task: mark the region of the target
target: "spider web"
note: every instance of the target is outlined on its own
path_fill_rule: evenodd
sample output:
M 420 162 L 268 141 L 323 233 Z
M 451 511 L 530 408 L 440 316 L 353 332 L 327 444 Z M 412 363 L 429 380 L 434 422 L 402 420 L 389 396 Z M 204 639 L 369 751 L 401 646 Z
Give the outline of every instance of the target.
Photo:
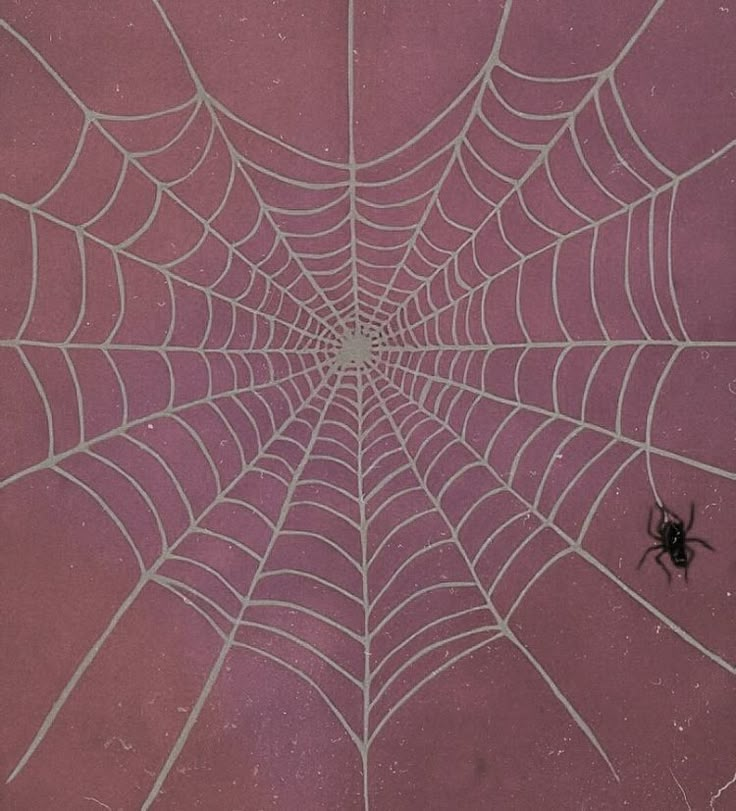
M 33 441 L 9 431 L 1 485 L 6 492 L 48 472 L 87 499 L 119 540 L 127 589 L 16 749 L 8 785 L 27 773 L 131 612 L 153 590 L 175 597 L 212 656 L 154 772 L 146 771 L 141 808 L 158 805 L 235 660 L 271 663 L 316 696 L 358 757 L 365 808 L 379 779 L 372 753 L 432 684 L 481 651 L 515 656 L 589 749 L 607 781 L 624 776 L 589 713 L 581 709 L 526 626 L 553 571 L 576 562 L 730 678 L 735 672 L 732 646 L 634 582 L 618 556 L 634 561 L 643 545 L 614 539 L 644 533 L 640 518 L 599 518 L 629 473 L 647 490 L 646 503 L 670 499 L 673 469 L 728 488 L 736 475 L 725 454 L 673 442 L 666 408 L 688 389 L 693 357 L 711 358 L 724 369 L 733 358 L 734 332 L 717 323 L 707 340 L 679 294 L 672 247 L 680 197 L 689 182 L 732 157 L 733 141 L 681 171 L 650 151 L 627 109 L 617 70 L 665 5 L 655 2 L 610 64 L 596 72 L 558 78 L 525 74 L 502 57 L 511 3 L 504 4 L 485 64 L 429 124 L 389 153 L 363 161 L 356 156 L 354 58 L 348 58 L 349 160 L 319 159 L 253 126 L 209 93 L 163 6 L 153 3 L 181 56 L 193 88 L 191 98 L 168 109 L 122 117 L 90 108 L 22 31 L 3 21 L 4 47 L 48 75 L 77 111 L 79 135 L 63 172 L 43 194 L 1 193 L 7 220 L 29 250 L 0 348 L 16 393 L 8 398 L 10 420 L 26 410 L 37 426 Z M 83 218 L 71 213 L 91 161 L 100 167 Z M 350 4 L 347 50 L 354 54 L 355 11 Z M 121 230 L 119 211 L 134 211 L 135 227 Z M 74 306 L 53 306 L 62 288 Z

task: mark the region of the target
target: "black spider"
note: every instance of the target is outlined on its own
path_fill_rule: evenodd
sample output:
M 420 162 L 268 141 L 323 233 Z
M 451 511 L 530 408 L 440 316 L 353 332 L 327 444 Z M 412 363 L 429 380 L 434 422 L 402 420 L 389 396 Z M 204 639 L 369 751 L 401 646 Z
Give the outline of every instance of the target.
M 662 567 L 671 583 L 671 574 L 661 559 L 663 555 L 668 554 L 673 565 L 678 568 L 684 568 L 686 583 L 688 568 L 694 558 L 695 552 L 688 544 L 698 543 L 715 552 L 714 547 L 704 540 L 687 536 L 694 522 L 694 504 L 691 504 L 690 518 L 687 527 L 678 515 L 663 505 L 657 505 L 661 513 L 661 517 L 655 533 L 652 529 L 653 508 L 650 508 L 648 528 L 648 534 L 659 542 L 646 550 L 638 564 L 637 569 L 641 567 L 648 555 L 655 550 L 660 550 L 655 559 L 658 565 Z

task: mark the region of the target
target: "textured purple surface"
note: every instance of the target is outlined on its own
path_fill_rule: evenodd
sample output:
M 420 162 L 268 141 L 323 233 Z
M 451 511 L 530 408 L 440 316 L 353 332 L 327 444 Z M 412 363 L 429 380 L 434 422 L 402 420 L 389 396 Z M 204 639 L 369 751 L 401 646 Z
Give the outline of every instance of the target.
M 736 7 L 708 0 L 555 0 L 265 3 L 195 2 L 56 3 L 8 0 L 0 4 L 0 556 L 1 808 L 11 811 L 341 809 L 726 809 L 736 807 L 736 149 Z M 695 533 L 716 545 L 715 554 L 699 548 L 688 578 L 667 579 L 651 558 L 639 571 L 649 509 L 657 500 L 685 515 L 695 502 Z

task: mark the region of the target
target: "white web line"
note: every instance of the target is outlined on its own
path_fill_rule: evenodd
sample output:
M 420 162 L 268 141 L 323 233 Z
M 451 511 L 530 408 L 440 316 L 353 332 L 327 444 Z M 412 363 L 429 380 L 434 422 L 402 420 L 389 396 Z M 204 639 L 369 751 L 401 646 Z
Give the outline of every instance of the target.
M 624 445 L 645 453 L 648 460 L 652 455 L 679 462 L 690 467 L 731 480 L 736 480 L 736 471 L 715 466 L 653 445 L 651 441 L 651 432 L 653 415 L 658 403 L 658 394 L 661 390 L 673 365 L 685 347 L 675 345 L 664 369 L 658 378 L 654 394 L 647 412 L 646 441 L 641 441 L 582 418 L 578 418 L 557 410 L 551 410 L 520 399 L 511 399 L 471 385 L 459 380 L 442 376 L 435 370 L 432 375 L 409 367 L 397 361 L 392 362 L 392 366 L 429 382 L 436 381 L 472 394 L 479 400 L 483 399 L 520 409 L 568 424 L 575 429 L 576 434 L 586 429 L 608 440 L 614 440 Z M 622 386 L 617 398 L 617 414 L 621 414 L 626 387 Z M 483 350 L 473 347 L 471 348 L 489 357 L 500 348 Z M 591 382 L 595 377 L 596 367 L 586 377 L 586 387 L 590 386 Z M 634 341 L 623 345 L 637 345 Z M 647 342 L 637 346 L 647 346 L 651 343 Z M 521 357 L 516 367 L 518 373 Z M 585 400 L 583 400 L 583 413 L 585 410 Z M 422 353 L 432 350 L 417 350 Z M 544 344 L 537 344 L 537 348 Z
M 725 155 L 733 141 L 678 176 L 650 150 L 634 127 L 616 83 L 615 71 L 664 3 L 658 0 L 609 67 L 597 73 L 561 79 L 526 75 L 501 61 L 500 52 L 512 1 L 506 1 L 490 55 L 480 71 L 423 130 L 383 155 L 358 164 L 355 152 L 354 3 L 348 2 L 348 156 L 347 164 L 310 155 L 256 128 L 208 94 L 160 3 L 153 0 L 197 90 L 192 98 L 170 109 L 130 116 L 99 114 L 87 107 L 32 44 L 1 20 L 0 25 L 32 55 L 85 116 L 73 153 L 50 190 L 32 204 L 0 195 L 27 216 L 32 259 L 27 305 L 15 337 L 0 343 L 18 356 L 42 407 L 49 443 L 46 457 L 0 480 L 1 489 L 47 467 L 86 494 L 117 529 L 141 575 L 57 696 L 7 781 L 17 778 L 44 739 L 90 665 L 147 584 L 155 584 L 185 603 L 220 639 L 220 652 L 144 803 L 149 809 L 181 755 L 230 654 L 256 657 L 282 668 L 313 689 L 362 756 L 364 808 L 369 806 L 369 748 L 392 718 L 427 684 L 463 659 L 504 639 L 518 649 L 619 781 L 619 776 L 593 730 L 509 623 L 526 596 L 557 562 L 573 554 L 609 580 L 695 650 L 732 675 L 736 669 L 622 581 L 582 546 L 587 530 L 614 481 L 642 454 L 656 501 L 652 456 L 732 481 L 736 472 L 652 445 L 656 408 L 679 359 L 692 348 L 736 348 L 736 341 L 691 341 L 675 290 L 672 253 L 675 200 L 681 182 Z M 44 222 L 74 237 L 79 263 L 80 304 L 63 340 L 25 338 L 36 315 L 40 275 L 38 232 Z M 90 133 L 99 133 L 122 160 L 108 201 L 88 221 L 75 225 L 45 209 L 80 161 Z M 170 313 L 161 343 L 118 341 L 129 312 L 124 259 L 146 268 L 162 280 Z M 603 228 L 623 218 L 627 228 L 622 282 L 636 333 L 629 340 L 614 336 L 596 285 Z M 135 253 L 135 242 L 151 232 L 165 200 L 174 202 L 203 229 L 201 239 L 175 259 L 159 263 Z M 528 83 L 585 83 L 590 86 L 573 109 L 553 114 L 526 113 L 504 98 L 494 78 L 495 68 Z M 120 309 L 104 339 L 78 339 L 87 312 L 90 244 L 105 251 L 111 260 Z M 104 359 L 119 387 L 122 414 L 117 427 L 93 436 L 86 419 L 98 403 L 89 402 L 74 353 L 92 350 Z M 198 507 L 175 460 L 131 432 L 157 422 L 175 425 L 192 444 L 216 495 Z M 562 308 L 562 253 L 567 244 L 591 235 L 585 280 L 596 332 L 581 339 Z M 113 206 L 133 168 L 156 189 L 152 208 L 135 232 L 116 244 L 91 232 Z M 647 346 L 671 349 L 647 409 L 644 441 L 623 434 L 622 417 L 629 383 Z M 155 524 L 154 557 L 107 500 L 104 487 L 70 468 L 81 453 L 143 502 Z M 32 360 L 34 351 L 60 350 L 74 393 L 79 441 L 59 453 L 54 392 Z M 140 361 L 152 353 L 164 363 L 168 397 L 166 405 L 134 419 L 121 353 Z M 590 108 L 617 163 L 645 189 L 630 201 L 596 173 L 578 133 L 578 115 Z M 185 202 L 178 189 L 202 167 L 219 137 L 229 153 L 229 176 L 215 212 L 206 217 Z M 152 464 L 175 493 L 186 516 L 186 529 L 169 538 L 164 513 L 134 465 L 107 455 L 105 440 L 117 438 Z M 530 260 L 552 253 L 551 298 L 561 341 L 535 341 L 533 311 L 522 298 Z M 615 209 L 596 217 L 568 197 L 552 165 L 554 147 L 569 135 L 581 171 Z M 585 476 L 620 448 L 626 449 L 586 513 L 576 538 L 556 525 L 559 509 Z M 472 383 L 463 354 L 519 350 L 514 369 L 514 397 L 501 396 Z M 535 569 L 503 613 L 494 605 L 496 587 L 547 528 L 565 545 Z M 616 398 L 615 430 L 594 423 L 588 411 L 592 390 L 610 354 L 632 350 Z M 183 123 L 164 145 L 133 153 L 104 126 L 108 123 L 154 122 L 171 113 L 186 114 Z M 197 558 L 185 543 L 194 534 L 241 551 L 257 567 L 244 594 L 228 572 Z M 307 538 L 332 553 L 360 580 L 348 586 L 336 572 L 271 562 L 278 547 Z M 460 539 L 469 515 L 498 492 L 514 496 L 515 512 L 469 554 Z M 483 316 L 475 327 L 473 305 L 485 312 L 500 284 L 514 273 L 515 313 L 523 342 L 493 342 L 494 327 Z M 162 180 L 145 160 L 164 154 L 203 119 L 208 124 L 200 155 L 186 174 Z M 589 435 L 602 440 L 548 509 L 540 506 L 556 455 Z M 579 418 L 562 412 L 560 369 L 574 346 L 600 350 L 584 380 Z M 525 401 L 523 362 L 542 350 L 560 351 L 552 374 L 552 409 Z M 219 507 L 246 510 L 270 532 L 266 550 L 206 524 Z M 522 456 L 546 431 L 562 426 L 565 432 L 550 452 L 533 499 L 521 495 Z M 246 184 L 258 211 L 250 231 L 235 238 L 221 233 L 215 222 L 235 194 L 237 181 Z M 501 532 L 526 516 L 539 521 L 486 583 L 477 569 Z M 494 443 L 519 415 L 537 415 L 542 421 L 526 434 L 506 474 L 489 462 Z M 456 169 L 487 211 L 478 226 L 460 222 L 442 199 Z M 340 349 L 340 332 L 364 328 L 379 336 L 368 359 L 353 373 L 328 358 Z M 392 173 L 391 164 L 473 100 L 457 134 L 414 163 Z M 480 453 L 464 439 L 470 415 L 481 400 L 510 408 Z M 603 89 L 610 88 L 616 112 L 648 168 L 666 179 L 654 183 L 621 153 L 600 100 Z M 201 284 L 177 272 L 212 237 L 227 253 L 216 280 Z M 444 502 L 468 470 L 486 470 L 494 482 L 459 519 Z M 182 290 L 204 297 L 206 325 L 195 347 L 177 344 L 178 315 L 186 310 Z M 206 394 L 176 405 L 177 358 L 195 356 L 206 367 Z M 530 177 L 540 171 L 555 201 L 582 224 L 568 229 L 545 220 L 532 201 Z M 518 177 L 490 158 L 471 130 L 475 125 L 498 142 L 536 157 Z M 467 579 L 418 579 L 402 594 L 416 566 L 448 550 L 460 556 Z M 549 140 L 511 136 L 482 105 L 493 99 L 515 120 L 560 126 Z M 207 409 L 237 451 L 238 473 L 220 468 L 209 432 L 196 421 L 196 408 Z M 478 234 L 491 221 L 514 260 L 496 269 L 481 268 Z M 444 438 L 468 458 L 436 488 L 429 480 L 444 450 L 425 464 L 418 461 Z M 288 171 L 240 148 L 230 126 L 256 136 L 294 159 Z M 384 559 L 402 547 L 402 532 L 421 534 L 427 517 L 435 518 L 447 533 L 402 553 L 388 577 L 380 574 Z M 298 209 L 266 198 L 261 176 L 304 193 L 311 202 Z M 544 233 L 548 244 L 531 251 L 518 243 L 509 211 L 517 203 L 525 226 Z M 665 282 L 656 273 L 654 232 L 668 197 Z M 320 510 L 328 529 L 288 526 L 289 514 L 305 505 Z M 632 263 L 634 222 L 646 217 L 646 275 Z M 417 628 L 409 620 L 420 601 L 450 594 L 454 605 L 425 612 Z M 250 495 L 258 489 L 284 493 L 275 519 Z M 238 260 L 253 273 L 246 287 L 236 293 L 223 291 Z M 249 347 L 237 348 L 238 314 L 255 314 Z M 306 470 L 311 462 L 335 464 L 351 485 Z M 264 233 L 273 237 L 265 256 L 256 262 L 248 254 L 248 243 Z M 449 248 L 430 230 L 432 216 L 461 239 Z M 632 283 L 635 276 L 651 296 L 657 318 L 647 317 Z M 229 335 L 212 346 L 219 308 L 229 313 Z M 329 596 L 331 608 L 313 607 L 305 596 L 311 588 Z M 227 367 L 233 384 L 221 392 L 215 384 L 218 363 Z M 292 582 L 293 597 L 268 596 L 269 585 Z M 299 177 L 300 162 L 325 172 L 316 182 Z M 481 281 L 465 281 L 463 263 L 469 254 Z M 310 642 L 314 628 L 335 634 L 339 642 Z M 329 690 L 330 680 L 344 684 L 354 705 Z M 213 589 L 188 582 L 190 571 L 209 576 Z M 359 646 L 363 667 L 351 666 L 348 645 Z M 298 631 L 279 624 L 285 612 L 298 616 Z M 304 279 L 313 293 L 306 300 L 291 290 Z M 372 540 L 391 514 L 399 516 L 375 545 Z M 433 429 L 413 453 L 408 448 L 429 424 Z M 267 482 L 254 487 L 246 478 L 255 471 Z M 354 549 L 341 542 L 353 533 L 360 539 Z M 509 188 L 496 196 L 486 184 Z M 454 355 L 445 371 L 442 354 Z M 172 575 L 164 564 L 182 565 Z M 414 181 L 421 191 L 403 192 Z M 414 499 L 426 508 L 409 510 Z M 408 623 L 396 634 L 396 620 Z
M 91 233 L 85 233 L 85 238 L 94 243 L 101 246 L 114 253 L 121 290 L 125 287 L 119 268 L 119 257 L 124 257 L 149 268 L 162 276 L 166 282 L 169 293 L 169 300 L 172 310 L 168 333 L 170 337 L 175 321 L 176 298 L 171 291 L 173 281 L 182 286 L 202 291 L 208 301 L 216 299 L 236 311 L 247 308 L 237 299 L 233 300 L 211 288 L 199 285 L 175 274 L 164 265 L 159 265 L 115 245 Z M 74 232 L 78 226 L 72 226 L 50 213 L 0 193 L 0 199 L 7 199 L 17 207 L 28 211 L 31 216 L 30 221 L 35 227 L 35 218 L 38 217 Z M 29 298 L 25 317 L 17 334 L 22 337 L 31 318 L 34 308 L 38 269 L 37 261 L 34 257 L 33 268 L 33 284 Z M 270 322 L 277 322 L 305 338 L 314 338 L 311 333 L 277 316 L 258 313 L 261 317 Z M 121 310 L 118 320 L 110 333 L 113 337 L 119 330 L 124 316 L 124 300 L 121 296 L 120 304 Z M 75 332 L 74 327 L 67 337 L 68 341 Z M 223 276 L 229 269 L 229 262 L 223 272 Z M 79 322 L 84 311 L 80 308 Z M 245 291 L 243 298 L 249 293 Z
M 582 478 L 587 469 L 596 461 L 596 456 L 589 459 L 558 497 L 547 515 L 541 512 L 536 502 L 530 502 L 500 475 L 486 459 L 460 437 L 457 441 L 475 460 L 477 464 L 489 470 L 500 486 L 508 490 L 523 505 L 524 511 L 534 515 L 540 522 L 540 526 L 549 526 L 570 546 L 572 550 L 610 579 L 630 597 L 644 607 L 653 615 L 689 644 L 730 673 L 736 675 L 736 666 L 728 662 L 717 653 L 707 648 L 690 634 L 627 585 L 582 547 L 582 541 L 597 507 L 610 485 L 641 450 L 635 451 L 627 457 L 609 477 L 607 487 L 601 489 L 586 518 L 582 525 L 577 539 L 570 536 L 560 527 L 554 523 L 555 515 L 569 493 Z M 430 417 L 449 433 L 454 435 L 454 431 L 448 422 L 437 414 L 429 411 L 417 402 L 416 407 Z M 402 390 L 388 376 L 382 375 L 388 384 L 396 389 L 397 393 Z M 487 444 L 489 448 L 501 429 L 499 429 Z M 550 466 L 554 459 L 554 451 L 550 456 Z M 614 446 L 611 442 L 604 450 Z M 532 585 L 531 580 L 527 585 L 526 590 Z M 402 392 L 401 397 L 408 396 Z
M 154 4 L 171 35 L 184 60 L 190 75 L 212 116 L 215 126 L 230 150 L 231 156 L 239 155 L 244 162 L 248 162 L 244 156 L 240 155 L 228 138 L 220 122 L 214 114 L 214 108 L 210 101 L 202 83 L 193 66 L 179 38 L 159 2 L 154 0 Z M 249 185 L 258 200 L 262 215 L 266 218 L 274 231 L 278 231 L 272 217 L 271 212 L 260 195 L 254 183 L 247 177 Z M 323 295 L 312 279 L 312 273 L 308 272 L 302 261 L 292 250 L 289 245 L 289 254 L 297 263 L 303 276 L 308 279 L 318 294 Z M 326 300 L 332 313 L 339 323 L 342 323 L 342 318 L 329 297 Z M 289 240 L 285 240 L 287 245 Z
M 119 249 L 139 261 L 143 258 L 126 252 L 125 247 L 134 242 L 140 234 L 145 233 L 159 211 L 159 204 L 162 196 L 170 197 L 196 221 L 203 229 L 203 240 L 207 234 L 223 243 L 256 272 L 263 272 L 235 247 L 226 245 L 225 239 L 209 223 L 172 191 L 172 184 L 164 184 L 157 180 L 137 158 L 130 154 L 101 126 L 97 122 L 97 114 L 88 108 L 38 51 L 22 36 L 6 23 L 0 19 L 0 27 L 6 31 L 28 50 L 44 69 L 58 84 L 81 111 L 86 119 L 79 142 L 83 141 L 88 127 L 95 126 L 98 132 L 124 156 L 124 169 L 121 175 L 121 181 L 127 165 L 133 165 L 156 187 L 156 202 L 150 211 L 148 221 L 142 224 L 137 231 L 123 242 Z M 42 200 L 50 197 L 65 179 L 81 149 L 79 147 L 66 170 Z M 35 213 L 53 219 L 47 212 L 41 210 L 38 202 L 28 208 Z M 137 119 L 145 118 L 153 119 L 161 113 L 153 113 L 146 117 L 138 116 Z M 192 71 L 193 80 L 201 91 L 201 86 Z M 304 275 L 312 284 L 311 275 L 306 273 L 303 268 Z M 327 329 L 332 329 L 330 324 L 323 320 L 323 324 Z M 0 197 L 18 203 L 5 195 Z M 315 295 L 322 295 L 315 287 Z M 93 235 L 86 233 L 87 237 L 95 239 Z M 115 198 L 116 189 L 112 196 L 111 201 Z M 58 224 L 66 225 L 59 219 Z M 227 201 L 224 197 L 221 206 Z
M 284 385 L 305 376 L 308 369 L 280 378 L 273 377 L 267 383 L 244 386 L 218 393 L 210 393 L 202 398 L 175 406 L 168 405 L 165 409 L 149 413 L 138 419 L 123 422 L 115 428 L 86 440 L 81 441 L 69 449 L 59 453 L 49 452 L 48 457 L 39 463 L 13 473 L 0 481 L 1 489 L 37 471 L 58 466 L 64 461 L 113 437 L 124 436 L 134 428 L 144 426 L 166 417 L 184 414 L 189 410 L 201 405 L 214 405 L 231 400 L 237 403 L 238 395 L 270 390 L 276 384 Z M 51 414 L 50 398 L 41 384 L 32 366 L 23 353 L 20 354 L 44 406 L 48 427 L 50 449 L 53 449 L 53 418 Z M 80 422 L 84 421 L 81 405 L 79 411 Z M 127 405 L 127 396 L 123 390 L 124 401 Z M 169 384 L 173 393 L 173 377 Z M 326 364 L 314 365 L 318 369 Z
M 500 200 L 483 221 L 476 231 L 497 214 L 514 194 L 520 194 L 525 183 L 539 166 L 544 166 L 553 147 L 574 121 L 579 111 L 583 109 L 591 98 L 596 98 L 601 86 L 609 78 L 657 13 L 665 0 L 657 0 L 635 33 L 608 68 L 599 74 L 591 88 L 568 117 L 567 122 L 541 151 L 521 178 L 514 183 L 504 198 Z M 488 74 L 486 81 L 490 78 L 490 70 L 499 61 L 497 55 L 500 48 L 500 38 L 496 44 L 493 54 L 488 64 Z M 465 139 L 467 131 L 473 119 L 472 113 L 462 134 L 457 140 L 455 158 L 459 158 L 459 147 Z M 393 288 L 398 270 L 387 286 L 375 309 L 380 310 L 381 306 L 386 300 L 387 291 Z M 431 202 L 427 207 L 425 214 L 417 228 L 418 233 L 423 226 L 426 216 L 432 207 Z M 432 200 L 438 199 L 440 188 L 445 179 L 444 175 L 436 186 L 436 195 Z M 479 108 L 480 95 L 474 107 L 474 112 Z M 510 9 L 510 2 L 504 9 L 506 15 Z M 481 94 L 485 88 L 485 81 L 481 86 Z M 523 144 L 516 144 L 523 149 L 527 147 Z M 474 237 L 471 233 L 466 242 Z M 499 29 L 502 35 L 503 22 Z M 405 258 L 401 264 L 405 263 Z
M 406 340 L 411 330 L 424 324 L 426 320 L 439 316 L 444 310 L 455 308 L 460 301 L 471 296 L 477 289 L 487 289 L 505 274 L 520 270 L 531 260 L 552 251 L 558 251 L 560 246 L 592 230 L 595 239 L 602 226 L 624 215 L 630 220 L 631 212 L 640 204 L 648 202 L 653 206 L 658 197 L 672 190 L 673 196 L 669 209 L 668 224 L 669 288 L 680 331 L 684 337 L 685 333 L 672 280 L 671 259 L 671 243 L 672 214 L 674 209 L 674 191 L 683 180 L 690 177 L 721 158 L 734 147 L 734 142 L 729 144 L 657 189 L 650 190 L 641 198 L 589 224 L 585 224 L 536 250 L 524 254 L 522 258 L 497 270 L 478 285 L 436 311 L 428 314 L 414 323 L 399 330 L 390 330 L 389 337 L 392 341 Z M 627 232 L 625 283 L 631 313 L 637 321 L 641 335 L 654 342 L 648 334 L 632 298 L 629 283 L 628 260 L 631 239 Z M 591 250 L 591 266 L 588 283 L 594 288 L 595 275 L 592 269 L 596 254 Z M 438 274 L 450 272 L 450 263 L 438 269 Z M 566 324 L 557 314 L 561 330 L 566 331 Z M 414 295 L 403 304 L 403 310 L 418 294 Z M 650 279 L 653 273 L 653 264 L 649 259 Z M 665 324 L 661 306 L 657 308 Z M 700 345 L 708 342 L 693 342 L 693 345 Z M 598 307 L 598 299 L 593 295 L 593 300 Z M 651 251 L 651 236 L 647 248 Z M 669 340 L 675 340 L 671 332 Z M 653 220 L 653 214 L 650 218 L 650 227 Z M 556 258 L 553 267 L 558 267 Z M 601 328 L 605 329 L 605 324 L 601 322 Z M 389 322 L 399 317 L 395 315 Z
M 47 714 L 33 740 L 6 781 L 11 782 L 20 773 L 43 740 L 74 689 L 120 621 L 146 585 L 154 579 L 158 571 L 176 550 L 191 531 L 196 530 L 209 513 L 227 497 L 227 490 L 219 495 L 200 516 L 194 516 L 191 505 L 184 497 L 191 519 L 189 525 L 169 544 L 167 549 L 155 562 L 144 571 L 128 596 L 94 644 L 90 648 L 77 667 Z M 101 497 L 97 496 L 97 500 L 101 504 L 106 515 L 120 527 L 121 522 Z M 145 449 L 162 467 L 166 463 L 152 448 Z M 297 416 L 283 424 L 282 433 L 286 431 Z M 176 487 L 181 487 L 173 474 L 168 473 Z M 255 466 L 255 462 L 246 468 L 244 473 Z M 92 494 L 92 491 L 84 484 L 84 490 Z M 267 445 L 261 453 L 266 452 Z M 68 476 L 65 471 L 58 470 Z M 274 441 L 279 438 L 276 434 Z
M 371 642 L 369 609 L 370 603 L 368 578 L 369 574 L 369 562 L 366 513 L 364 486 L 363 454 L 365 440 L 364 431 L 365 420 L 364 413 L 364 382 L 361 374 L 358 379 L 357 402 L 357 411 L 358 433 L 356 438 L 357 450 L 357 497 L 360 514 L 360 527 L 362 603 L 364 616 L 363 634 L 364 664 L 362 686 L 362 737 L 360 751 L 363 769 L 363 801 L 365 811 L 369 810 L 369 736 L 370 722 Z M 350 8 L 350 27 L 354 26 L 353 17 L 354 9 L 351 1 Z M 352 47 L 348 57 L 352 58 Z M 356 300 L 356 319 L 357 317 L 357 298 Z
M 436 510 L 451 529 L 453 540 L 461 554 L 473 581 L 495 619 L 501 635 L 509 639 L 526 657 L 550 687 L 557 698 L 602 758 L 618 782 L 619 777 L 611 761 L 592 730 L 538 661 L 525 647 L 511 630 L 496 608 L 480 582 L 476 569 L 456 535 L 452 523 L 439 503 L 427 487 L 425 477 L 424 482 L 425 489 Z M 384 407 L 387 418 L 391 423 L 397 436 L 402 435 L 401 427 L 391 416 L 390 406 L 387 402 Z M 418 481 L 424 481 L 412 459 L 410 464 Z M 377 734 L 381 727 L 390 717 L 391 712 L 381 721 L 374 734 Z M 412 688 L 412 693 L 419 689 L 428 679 Z M 491 640 L 486 640 L 483 645 L 487 644 Z M 499 478 L 499 483 L 502 487 L 503 483 Z M 419 409 L 426 413 L 424 408 Z
M 309 459 L 309 452 L 313 446 L 325 417 L 328 403 L 326 403 L 309 446 L 305 451 L 303 458 L 294 473 L 294 477 L 285 498 L 280 521 L 274 529 L 271 539 L 251 583 L 247 593 L 242 599 L 240 612 L 232 629 L 221 649 L 220 653 L 208 676 L 205 684 L 188 716 L 186 721 L 163 766 L 159 772 L 147 797 L 142 806 L 143 811 L 152 805 L 171 770 L 183 749 L 215 684 L 236 640 L 239 623 L 243 620 L 254 591 L 262 575 L 263 569 L 278 538 L 287 514 L 287 508 L 293 497 L 301 472 Z M 347 724 L 342 724 L 350 735 L 352 731 Z

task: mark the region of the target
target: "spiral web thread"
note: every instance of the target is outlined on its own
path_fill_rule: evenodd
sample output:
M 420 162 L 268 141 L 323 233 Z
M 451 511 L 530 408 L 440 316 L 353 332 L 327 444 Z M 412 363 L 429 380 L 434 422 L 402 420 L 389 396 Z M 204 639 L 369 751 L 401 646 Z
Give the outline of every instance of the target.
M 35 201 L 0 197 L 22 215 L 33 247 L 27 307 L 16 332 L 0 348 L 30 382 L 46 414 L 46 454 L 5 476 L 2 487 L 47 468 L 85 491 L 118 528 L 139 571 L 138 581 L 61 691 L 8 780 L 23 770 L 108 638 L 144 588 L 166 589 L 185 602 L 220 638 L 221 650 L 143 806 L 151 805 L 177 760 L 229 656 L 260 656 L 288 670 L 318 693 L 362 756 L 367 799 L 370 746 L 398 711 L 439 674 L 480 648 L 511 645 L 528 662 L 618 779 L 615 768 L 593 730 L 512 626 L 515 611 L 542 576 L 562 558 L 577 555 L 694 648 L 733 675 L 735 667 L 643 598 L 585 548 L 585 535 L 608 488 L 633 461 L 645 458 L 654 497 L 658 497 L 649 459 L 658 456 L 729 480 L 734 472 L 654 446 L 651 436 L 659 392 L 687 354 L 734 342 L 692 340 L 685 329 L 673 282 L 671 249 L 654 251 L 654 232 L 670 234 L 679 185 L 730 150 L 733 143 L 678 176 L 648 150 L 629 119 L 617 85 L 616 68 L 660 9 L 660 1 L 611 64 L 599 73 L 559 79 L 522 75 L 500 58 L 509 2 L 486 63 L 463 91 L 417 135 L 382 158 L 357 164 L 352 131 L 348 164 L 314 158 L 255 129 L 207 93 L 162 7 L 156 5 L 186 64 L 197 93 L 174 108 L 131 117 L 105 115 L 88 108 L 28 40 L 3 22 L 3 32 L 26 48 L 74 102 L 83 116 L 77 147 L 54 187 Z M 65 325 L 42 323 L 38 298 L 50 269 L 41 259 L 51 239 L 66 239 L 76 252 L 72 274 L 79 291 L 77 317 Z M 82 222 L 66 219 L 59 195 L 91 148 L 110 154 L 107 201 Z M 156 523 L 157 537 L 137 537 L 94 474 L 112 471 L 118 491 L 142 500 Z M 149 195 L 147 212 L 133 232 L 116 239 L 104 225 L 107 214 L 134 185 Z M 629 383 L 655 357 L 659 370 L 642 430 L 627 428 Z M 154 465 L 176 491 L 183 519 L 172 523 L 147 488 L 136 462 Z M 95 295 L 92 265 L 106 267 L 116 311 L 104 330 L 88 318 Z M 514 91 L 531 86 L 563 92 L 567 105 L 530 113 L 514 105 Z M 143 409 L 131 394 L 134 376 L 144 367 L 167 384 L 156 406 Z M 115 421 L 98 425 L 94 369 L 115 383 L 118 404 Z M 145 280 L 157 326 L 148 337 L 132 334 L 127 315 L 141 305 L 137 285 Z M 130 149 L 138 133 L 161 121 L 171 130 L 166 142 L 144 152 Z M 597 493 L 576 523 L 561 519 L 567 499 L 591 488 Z M 595 413 L 594 395 L 603 379 L 617 382 L 608 420 Z M 220 173 L 216 200 L 200 204 L 194 189 L 214 166 Z M 54 369 L 69 376 L 72 396 L 60 405 L 50 390 Z M 562 486 L 554 476 L 556 461 L 571 453 L 581 462 Z M 612 320 L 610 250 L 624 244 L 616 271 L 617 319 Z M 570 401 L 567 372 L 571 365 L 585 367 L 584 384 Z M 61 410 L 76 413 L 76 436 L 58 430 Z M 613 177 L 594 162 L 604 146 L 615 159 Z M 558 170 L 562 153 L 576 160 L 575 183 Z M 198 343 L 182 339 L 182 325 L 202 322 Z M 238 561 L 231 571 L 215 562 L 225 545 Z M 187 223 L 188 242 L 167 229 L 174 220 Z M 173 174 L 168 156 L 183 153 L 182 174 Z M 174 460 L 162 447 L 177 442 L 187 451 Z M 354 76 L 348 59 L 351 121 Z M 540 468 L 541 441 L 551 448 Z M 631 318 L 621 326 L 622 305 Z

